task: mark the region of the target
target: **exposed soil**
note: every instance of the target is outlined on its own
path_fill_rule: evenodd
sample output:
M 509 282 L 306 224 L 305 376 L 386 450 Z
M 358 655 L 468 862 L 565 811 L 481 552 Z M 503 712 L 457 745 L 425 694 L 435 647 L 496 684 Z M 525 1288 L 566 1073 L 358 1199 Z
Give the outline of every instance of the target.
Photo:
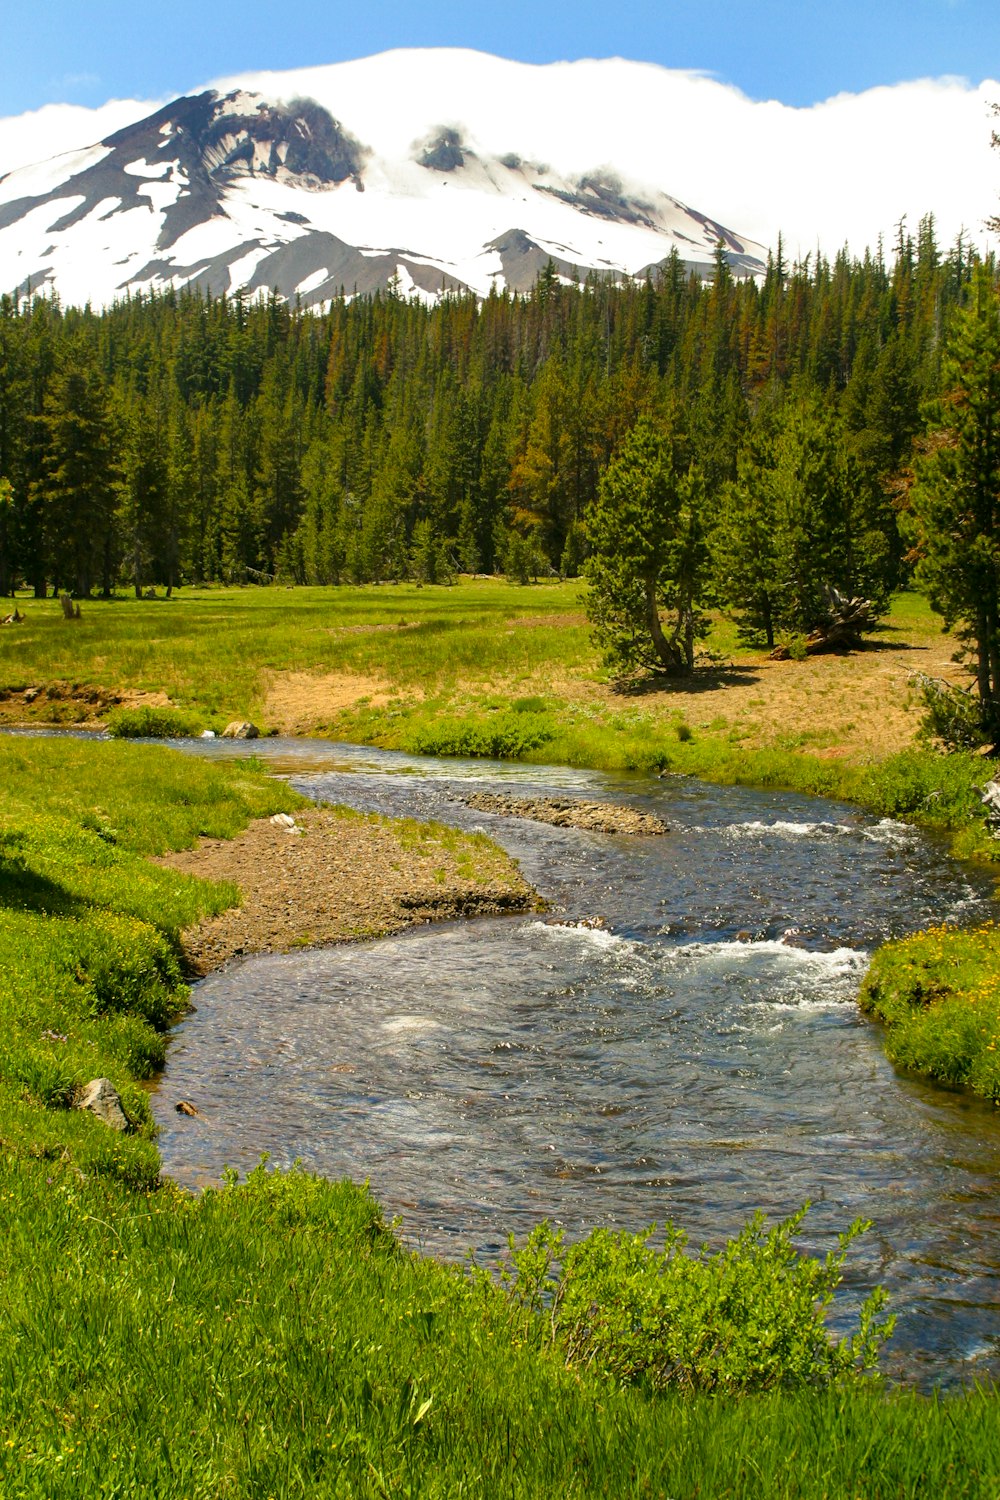
M 385 707 L 397 693 L 388 679 L 343 672 L 319 674 L 302 671 L 274 673 L 269 678 L 265 689 L 264 716 L 267 725 L 286 735 L 304 734 L 321 728 L 343 710 L 356 708 L 362 700 L 374 708 Z
M 111 710 L 121 706 L 132 708 L 170 706 L 170 699 L 164 692 L 114 691 L 88 684 L 55 681 L 43 684 L 30 683 L 22 687 L 0 688 L 0 725 L 7 727 L 38 725 L 70 725 L 89 728 L 102 728 Z
M 553 798 L 517 798 L 504 794 L 476 793 L 464 799 L 467 805 L 477 810 L 559 826 L 611 834 L 642 835 L 660 835 L 668 832 L 668 825 L 655 816 L 626 806 L 601 802 Z
M 953 660 L 956 639 L 939 631 L 893 631 L 855 651 L 816 656 L 804 661 L 772 661 L 764 654 L 742 655 L 736 664 L 699 666 L 692 677 L 643 681 L 634 685 L 603 683 L 563 667 L 529 673 L 512 682 L 489 683 L 491 692 L 553 697 L 582 708 L 611 714 L 632 708 L 666 721 L 681 719 L 697 732 L 730 737 L 748 748 L 796 748 L 824 758 L 880 759 L 916 743 L 923 710 L 915 680 L 917 673 L 967 685 L 969 677 Z M 458 707 L 472 712 L 484 684 L 465 678 L 457 685 L 465 700 Z
M 410 836 L 389 820 L 314 807 L 295 814 L 293 831 L 269 819 L 254 822 L 242 835 L 230 840 L 204 839 L 195 849 L 162 855 L 157 864 L 208 879 L 234 882 L 241 890 L 243 903 L 182 933 L 184 950 L 193 973 L 204 974 L 232 959 L 255 953 L 286 951 L 299 946 L 332 944 L 386 935 L 416 923 L 537 909 L 540 901 L 506 853 L 454 834 Z
M 508 628 L 515 629 L 523 629 L 578 626 L 584 626 L 588 624 L 586 615 L 582 612 L 574 612 L 557 614 L 531 615 L 516 617 L 507 622 Z

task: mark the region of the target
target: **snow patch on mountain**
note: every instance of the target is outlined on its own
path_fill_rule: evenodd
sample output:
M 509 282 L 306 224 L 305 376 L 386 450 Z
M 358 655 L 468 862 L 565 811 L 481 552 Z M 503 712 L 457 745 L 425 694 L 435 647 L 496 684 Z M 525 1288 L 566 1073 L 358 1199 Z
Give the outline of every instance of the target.
M 0 177 L 0 290 L 56 289 L 65 301 L 105 304 L 130 291 L 190 285 L 215 293 L 272 289 L 310 305 L 387 286 L 427 299 L 452 291 L 528 290 L 550 258 L 563 280 L 583 279 L 592 271 L 617 277 L 644 275 L 676 250 L 687 266 L 708 270 L 720 241 L 737 275 L 761 271 L 764 249 L 670 195 L 661 182 L 635 183 L 624 169 L 597 154 L 580 171 L 566 167 L 565 134 L 587 129 L 595 107 L 587 85 L 594 67 L 632 70 L 632 63 L 532 69 L 475 53 L 392 53 L 354 63 L 239 80 L 175 100 L 89 145 Z

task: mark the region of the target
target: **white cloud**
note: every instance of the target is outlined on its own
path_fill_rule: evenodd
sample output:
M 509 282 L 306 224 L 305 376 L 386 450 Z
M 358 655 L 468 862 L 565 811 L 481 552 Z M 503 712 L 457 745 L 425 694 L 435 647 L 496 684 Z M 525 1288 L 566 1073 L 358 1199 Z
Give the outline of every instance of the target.
M 806 109 L 750 99 L 738 90 L 701 74 L 612 59 L 533 66 L 454 49 L 391 52 L 358 61 L 278 73 L 243 75 L 223 81 L 285 97 L 316 97 L 360 139 L 384 156 L 408 155 L 412 142 L 440 124 L 459 125 L 472 145 L 496 155 L 512 152 L 575 175 L 609 164 L 633 183 L 655 186 L 751 238 L 773 246 L 781 230 L 792 257 L 821 247 L 830 255 L 846 242 L 859 254 L 882 234 L 888 242 L 903 215 L 914 229 L 922 214 L 933 211 L 945 246 L 963 228 L 982 244 L 984 220 L 1000 209 L 1000 152 L 990 150 L 990 102 L 1000 99 L 1000 83 L 947 78 L 919 80 L 835 97 Z M 157 107 L 155 103 L 114 101 L 97 110 L 58 104 L 0 124 L 0 171 L 92 142 Z
M 751 238 L 773 245 L 780 230 L 793 257 L 821 247 L 831 255 L 846 242 L 859 254 L 882 234 L 888 242 L 903 215 L 914 229 L 922 214 L 934 212 L 945 245 L 963 228 L 983 243 L 983 222 L 1000 207 L 1000 153 L 990 150 L 990 101 L 1000 100 L 1000 83 L 947 78 L 926 79 L 839 96 L 805 109 L 756 100 L 704 74 L 615 59 L 587 60 L 536 67 L 455 49 L 398 50 L 358 61 L 290 72 L 247 75 L 225 81 L 289 98 L 297 93 L 314 96 L 362 140 L 389 156 L 404 153 L 428 128 L 445 123 L 461 126 L 469 141 L 492 153 L 514 152 L 577 175 L 609 163 L 632 181 L 656 186 Z
M 53 155 L 86 147 L 156 110 L 162 101 L 113 100 L 97 108 L 65 104 L 51 104 L 17 117 L 0 118 L 0 176 L 22 166 L 42 161 Z

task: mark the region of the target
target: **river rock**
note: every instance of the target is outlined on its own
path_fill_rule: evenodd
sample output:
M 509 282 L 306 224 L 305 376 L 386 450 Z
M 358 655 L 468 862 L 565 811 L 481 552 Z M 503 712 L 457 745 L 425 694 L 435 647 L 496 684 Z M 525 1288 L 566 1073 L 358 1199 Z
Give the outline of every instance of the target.
M 571 827 L 600 833 L 650 836 L 668 833 L 668 825 L 655 815 L 627 806 L 590 800 L 552 797 L 519 798 L 504 794 L 476 793 L 464 799 L 468 806 L 480 811 L 541 822 L 560 827 Z
M 227 738 L 244 740 L 255 739 L 260 736 L 260 731 L 251 721 L 231 721 L 222 732 L 222 737 Z
M 76 1104 L 77 1109 L 90 1111 L 112 1129 L 124 1132 L 132 1128 L 131 1123 L 124 1111 L 119 1094 L 109 1079 L 102 1077 L 93 1080 L 86 1085 Z
M 986 810 L 986 820 L 991 832 L 995 838 L 1000 836 L 1000 781 L 992 780 L 984 785 L 981 792 L 981 800 Z

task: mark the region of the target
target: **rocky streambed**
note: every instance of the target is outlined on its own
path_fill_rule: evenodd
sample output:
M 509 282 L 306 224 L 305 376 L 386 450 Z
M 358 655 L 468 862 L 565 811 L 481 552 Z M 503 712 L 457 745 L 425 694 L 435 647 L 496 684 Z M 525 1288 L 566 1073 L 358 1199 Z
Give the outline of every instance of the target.
M 477 793 L 464 798 L 466 805 L 476 810 L 562 827 L 607 834 L 643 836 L 658 836 L 668 832 L 668 825 L 656 815 L 627 805 L 584 799 L 545 797 L 522 798 L 505 794 Z

